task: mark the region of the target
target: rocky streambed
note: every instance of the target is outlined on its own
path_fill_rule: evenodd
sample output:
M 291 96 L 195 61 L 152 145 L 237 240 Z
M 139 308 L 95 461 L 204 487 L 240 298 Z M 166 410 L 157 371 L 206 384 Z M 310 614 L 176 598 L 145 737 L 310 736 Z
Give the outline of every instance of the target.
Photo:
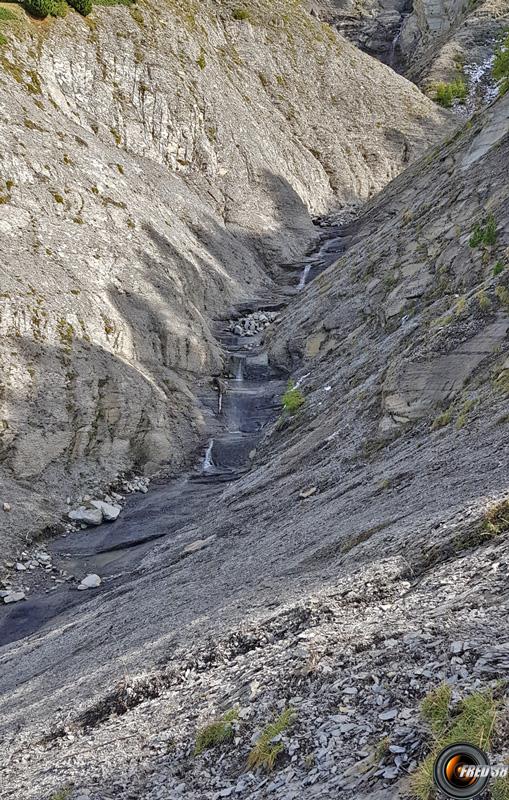
M 343 234 L 340 227 L 332 226 L 323 233 L 316 249 L 297 263 L 284 266 L 285 283 L 269 298 L 246 301 L 216 324 L 216 336 L 224 352 L 224 376 L 213 380 L 201 393 L 201 401 L 206 421 L 206 445 L 194 469 L 174 480 L 154 479 L 148 491 L 148 481 L 142 479 L 126 484 L 127 496 L 113 492 L 100 499 L 84 496 L 81 503 L 69 513 L 70 527 L 67 534 L 20 555 L 20 560 L 12 563 L 12 580 L 5 582 L 1 598 L 6 608 L 0 608 L 0 646 L 26 637 L 90 598 L 90 594 L 128 587 L 157 541 L 164 538 L 171 542 L 171 557 L 176 563 L 190 554 L 208 546 L 210 541 L 199 532 L 225 486 L 243 475 L 250 467 L 266 428 L 281 413 L 281 400 L 287 376 L 270 365 L 264 341 L 265 332 L 281 320 L 280 313 L 291 296 L 304 289 L 308 282 L 337 258 L 343 246 Z

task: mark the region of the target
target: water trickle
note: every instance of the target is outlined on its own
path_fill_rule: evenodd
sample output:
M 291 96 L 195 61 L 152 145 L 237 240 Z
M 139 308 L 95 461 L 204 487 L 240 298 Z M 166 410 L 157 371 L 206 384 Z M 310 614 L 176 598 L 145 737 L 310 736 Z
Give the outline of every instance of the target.
M 244 374 L 243 370 L 244 360 L 241 358 L 237 358 L 236 360 L 235 379 L 238 382 L 242 382 L 244 378 Z
M 205 473 L 210 472 L 215 466 L 212 455 L 213 451 L 214 443 L 213 437 L 209 442 L 205 455 L 202 467 L 202 472 Z
M 300 281 L 298 287 L 299 291 L 301 291 L 305 288 L 307 279 L 310 271 L 311 269 L 311 265 L 309 262 L 305 267 L 301 275 Z

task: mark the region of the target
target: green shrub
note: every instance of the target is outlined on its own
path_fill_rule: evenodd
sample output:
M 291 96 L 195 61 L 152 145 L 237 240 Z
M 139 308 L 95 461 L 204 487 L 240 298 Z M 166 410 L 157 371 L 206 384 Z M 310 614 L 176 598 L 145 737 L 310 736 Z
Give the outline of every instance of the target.
M 268 773 L 273 770 L 278 755 L 283 751 L 284 747 L 283 743 L 279 741 L 273 741 L 290 727 L 294 719 L 294 711 L 290 708 L 286 708 L 279 717 L 267 726 L 262 732 L 250 753 L 248 759 L 248 769 L 255 769 L 259 767 L 264 768 Z
M 201 70 L 204 70 L 206 66 L 206 58 L 205 53 L 202 48 L 200 55 L 197 60 L 197 63 Z
M 24 7 L 26 12 L 31 16 L 42 19 L 53 13 L 54 7 L 54 0 L 25 0 Z
M 491 302 L 485 290 L 481 289 L 476 295 L 477 301 L 478 299 L 479 306 L 481 310 L 487 312 L 491 307 Z
M 501 95 L 505 94 L 509 89 L 509 37 L 508 35 L 501 47 L 496 53 L 492 73 L 495 80 L 500 81 L 499 91 Z
M 504 264 L 501 263 L 503 262 L 498 261 L 497 262 L 493 268 L 493 276 L 495 277 L 502 273 L 504 269 Z
M 438 430 L 448 425 L 451 421 L 453 413 L 453 409 L 449 408 L 437 417 L 435 419 L 431 427 L 432 431 Z
M 282 404 L 285 411 L 291 414 L 295 413 L 304 403 L 305 399 L 302 393 L 295 385 L 292 380 L 288 380 L 287 388 L 282 398 Z
M 242 8 L 238 8 L 234 10 L 232 15 L 235 20 L 246 21 L 250 20 L 250 14 L 248 10 Z
M 0 45 L 4 45 L 8 43 L 8 39 L 2 34 L 0 32 Z
M 469 240 L 469 244 L 472 249 L 483 245 L 488 246 L 492 246 L 496 243 L 497 237 L 497 224 L 494 215 L 490 213 L 483 224 L 476 224 Z
M 459 77 L 456 80 L 450 83 L 440 82 L 434 86 L 434 98 L 437 103 L 443 107 L 450 108 L 456 100 L 461 103 L 466 99 L 467 93 L 467 86 L 463 78 Z
M 194 752 L 195 756 L 200 755 L 203 751 L 217 746 L 232 739 L 234 735 L 234 730 L 233 723 L 238 717 L 238 709 L 233 709 L 216 721 L 211 723 L 198 731 L 196 741 Z
M 509 290 L 504 286 L 500 285 L 495 288 L 495 294 L 500 303 L 509 309 Z
M 68 0 L 69 4 L 80 14 L 83 16 L 86 16 L 90 14 L 92 10 L 92 0 Z

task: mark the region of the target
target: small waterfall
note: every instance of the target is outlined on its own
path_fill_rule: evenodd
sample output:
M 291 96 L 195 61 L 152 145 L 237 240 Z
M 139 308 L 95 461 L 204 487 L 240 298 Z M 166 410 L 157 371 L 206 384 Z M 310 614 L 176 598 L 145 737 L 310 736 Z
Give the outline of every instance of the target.
M 307 264 L 304 269 L 302 273 L 298 287 L 299 291 L 301 291 L 304 289 L 306 285 L 306 281 L 309 274 L 311 268 L 311 264 Z
M 202 467 L 202 472 L 207 473 L 211 471 L 215 466 L 212 455 L 213 451 L 214 443 L 213 437 L 209 442 L 205 455 Z
M 237 358 L 236 361 L 235 380 L 238 382 L 242 382 L 244 378 L 243 368 L 244 362 L 245 361 L 241 358 Z
M 389 57 L 389 63 L 388 61 L 389 66 L 394 67 L 396 59 L 396 50 L 399 42 L 400 34 L 400 30 L 393 39 L 391 45 Z
M 219 389 L 218 398 L 218 415 L 221 415 L 222 411 L 223 399 L 223 393 L 221 389 Z

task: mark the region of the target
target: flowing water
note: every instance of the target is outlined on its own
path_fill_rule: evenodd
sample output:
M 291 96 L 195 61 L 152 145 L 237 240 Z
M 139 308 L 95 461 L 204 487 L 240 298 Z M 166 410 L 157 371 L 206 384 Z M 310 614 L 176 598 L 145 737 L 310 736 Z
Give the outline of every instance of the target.
M 153 548 L 156 541 L 166 537 L 175 547 L 175 560 L 180 559 L 183 546 L 193 539 L 182 540 L 192 525 L 195 539 L 204 538 L 203 523 L 211 513 L 211 504 L 217 500 L 227 484 L 240 478 L 250 467 L 252 455 L 267 427 L 278 417 L 287 376 L 276 373 L 269 362 L 261 334 L 247 339 L 230 333 L 228 322 L 217 325 L 216 335 L 224 350 L 228 374 L 217 385 L 219 395 L 211 389 L 203 398 L 204 412 L 210 421 L 208 443 L 196 469 L 174 480 L 154 481 L 147 495 L 132 495 L 127 498 L 123 511 L 118 520 L 54 539 L 48 546 L 55 566 L 80 580 L 88 573 L 98 573 L 103 581 L 101 588 L 92 592 L 78 591 L 74 581 L 63 583 L 46 592 L 33 592 L 25 601 L 0 610 L 0 645 L 17 640 L 36 631 L 53 619 L 110 587 L 129 582 L 143 559 Z M 296 287 L 303 290 L 308 281 L 336 260 L 342 249 L 341 239 L 334 229 L 315 252 L 293 267 Z M 273 304 L 257 302 L 244 305 L 242 311 L 282 308 L 286 300 L 283 296 L 271 298 Z

